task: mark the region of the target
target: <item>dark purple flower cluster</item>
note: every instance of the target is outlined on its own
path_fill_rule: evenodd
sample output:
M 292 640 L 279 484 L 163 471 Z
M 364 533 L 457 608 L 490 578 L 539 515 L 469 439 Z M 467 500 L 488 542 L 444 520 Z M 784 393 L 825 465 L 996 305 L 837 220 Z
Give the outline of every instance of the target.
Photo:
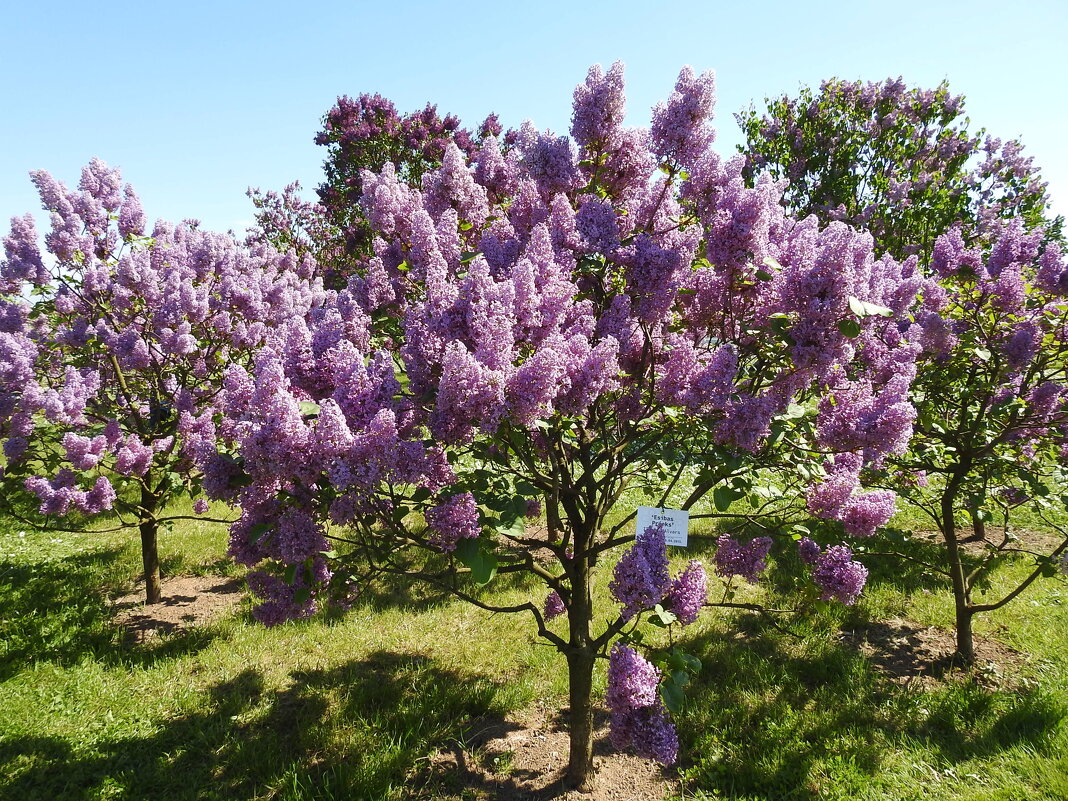
M 562 598 L 558 592 L 554 590 L 547 595 L 544 604 L 543 611 L 544 619 L 548 622 L 566 613 L 566 606 Z
M 822 590 L 821 600 L 835 599 L 847 605 L 852 605 L 863 589 L 869 573 L 864 565 L 853 559 L 852 551 L 844 544 L 828 548 L 813 559 L 811 572 L 813 580 Z
M 680 623 L 684 626 L 694 622 L 707 600 L 707 575 L 703 564 L 696 560 L 691 560 L 681 574 L 673 581 L 670 589 L 664 601 L 665 608 L 674 613 Z
M 773 543 L 771 537 L 758 537 L 742 544 L 729 536 L 723 535 L 718 538 L 718 548 L 715 556 L 716 572 L 725 579 L 735 576 L 741 576 L 751 583 L 756 583 L 761 575 L 767 567 L 767 558 Z
M 807 537 L 802 537 L 798 542 L 798 550 L 800 558 L 806 564 L 812 565 L 822 552 L 819 545 L 811 539 Z
M 660 671 L 634 650 L 617 642 L 613 647 L 609 659 L 607 702 L 610 712 L 610 735 L 613 746 L 619 749 L 632 748 L 640 755 L 666 765 L 674 764 L 677 758 L 678 746 L 677 734 L 658 695 Z
M 443 503 L 428 511 L 426 515 L 428 526 L 433 532 L 428 541 L 435 547 L 444 552 L 453 551 L 460 539 L 479 537 L 481 529 L 478 510 L 474 497 L 471 493 L 462 493 L 451 497 Z
M 620 559 L 615 568 L 609 588 L 613 596 L 622 606 L 621 615 L 624 620 L 629 620 L 641 611 L 652 608 L 662 601 L 671 588 L 663 526 L 658 524 L 646 528 L 636 542 Z

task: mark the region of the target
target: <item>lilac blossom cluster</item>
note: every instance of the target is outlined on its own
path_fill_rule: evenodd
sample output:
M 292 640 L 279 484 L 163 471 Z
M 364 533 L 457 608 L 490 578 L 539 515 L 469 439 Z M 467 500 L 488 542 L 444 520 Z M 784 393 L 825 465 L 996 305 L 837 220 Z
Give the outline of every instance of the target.
M 427 523 L 432 533 L 428 540 L 433 546 L 445 552 L 454 550 L 460 539 L 479 537 L 480 530 L 478 510 L 472 493 L 463 493 L 454 496 L 430 510 L 426 514 Z
M 543 613 L 544 619 L 548 622 L 566 613 L 566 606 L 558 591 L 553 590 L 546 597 L 543 608 Z
M 725 579 L 740 576 L 750 583 L 756 583 L 761 575 L 767 568 L 767 559 L 773 542 L 770 537 L 757 537 L 745 543 L 741 543 L 726 534 L 717 539 L 718 548 L 714 559 L 717 573 Z
M 865 537 L 872 536 L 878 528 L 885 525 L 894 514 L 896 503 L 894 492 L 887 490 L 860 491 L 863 460 L 860 455 L 853 453 L 841 453 L 825 465 L 827 475 L 824 480 L 809 490 L 807 498 L 808 510 L 817 517 L 840 521 L 849 535 Z
M 707 600 L 707 575 L 703 564 L 697 560 L 691 560 L 681 574 L 675 578 L 664 601 L 665 607 L 674 613 L 681 625 L 688 625 L 694 622 Z
M 863 590 L 868 576 L 867 567 L 854 559 L 851 549 L 844 545 L 837 545 L 811 556 L 811 574 L 813 581 L 822 589 L 821 600 L 835 599 L 844 604 L 852 605 Z M 802 551 L 803 559 L 806 551 Z
M 661 672 L 637 652 L 618 642 L 613 646 L 609 659 L 607 701 L 610 712 L 610 736 L 613 746 L 619 749 L 633 748 L 639 755 L 666 765 L 675 764 L 678 751 L 678 736 L 658 695 L 658 688 Z
M 683 626 L 695 621 L 707 598 L 707 575 L 700 561 L 691 560 L 685 569 L 674 580 L 669 576 L 664 527 L 660 524 L 653 524 L 645 529 L 632 547 L 625 552 L 615 566 L 609 590 L 622 607 L 620 617 L 625 623 L 641 612 L 652 609 L 659 604 L 674 614 Z
M 658 523 L 648 527 L 616 564 L 609 587 L 614 598 L 622 605 L 621 616 L 624 620 L 629 620 L 642 611 L 652 608 L 666 596 L 671 587 L 666 550 L 664 527 Z

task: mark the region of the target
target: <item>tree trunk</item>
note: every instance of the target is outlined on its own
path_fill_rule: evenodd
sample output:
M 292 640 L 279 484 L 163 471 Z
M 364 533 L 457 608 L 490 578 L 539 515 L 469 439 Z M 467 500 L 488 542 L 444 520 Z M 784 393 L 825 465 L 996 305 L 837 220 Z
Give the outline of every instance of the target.
M 974 661 L 974 654 L 971 623 L 973 614 L 970 601 L 970 590 L 968 586 L 961 557 L 960 545 L 956 534 L 954 514 L 957 491 L 965 473 L 963 468 L 952 477 L 941 499 L 942 533 L 946 545 L 949 570 L 953 590 L 956 618 L 957 649 L 956 658 L 964 665 L 971 665 Z
M 974 645 L 973 641 L 972 624 L 974 613 L 968 604 L 962 605 L 958 604 L 956 610 L 956 635 L 957 649 L 956 658 L 963 666 L 971 666 L 975 661 Z
M 588 550 L 593 536 L 589 529 L 577 529 L 575 539 L 575 559 L 569 572 L 572 594 L 569 612 L 569 649 L 566 653 L 569 678 L 570 736 L 569 760 L 566 775 L 566 784 L 582 792 L 592 792 L 595 774 L 593 763 L 593 730 L 592 675 L 596 654 L 591 631 L 592 613 L 591 570 Z
M 158 526 L 155 513 L 158 505 L 158 498 L 150 491 L 148 482 L 150 478 L 146 476 L 146 484 L 142 486 L 140 505 L 141 506 L 139 527 L 146 588 L 146 605 L 159 604 L 162 600 L 161 575 L 160 571 L 157 540 Z
M 979 514 L 980 510 L 974 508 L 970 508 L 969 513 L 972 525 L 973 534 L 960 542 L 985 542 L 986 536 L 985 522 L 979 518 Z
M 573 652 L 567 655 L 569 679 L 570 729 L 569 759 L 566 776 L 567 785 L 583 792 L 592 792 L 595 774 L 593 762 L 593 730 L 592 675 L 595 658 L 591 653 Z

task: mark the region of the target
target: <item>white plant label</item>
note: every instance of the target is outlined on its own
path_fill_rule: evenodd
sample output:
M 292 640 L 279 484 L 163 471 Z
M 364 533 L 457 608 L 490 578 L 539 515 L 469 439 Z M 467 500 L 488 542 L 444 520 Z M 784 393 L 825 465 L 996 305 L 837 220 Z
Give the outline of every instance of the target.
M 666 545 L 681 547 L 687 547 L 689 515 L 688 511 L 654 507 L 638 506 L 636 516 L 636 537 L 639 538 L 650 525 L 660 524 L 664 527 Z

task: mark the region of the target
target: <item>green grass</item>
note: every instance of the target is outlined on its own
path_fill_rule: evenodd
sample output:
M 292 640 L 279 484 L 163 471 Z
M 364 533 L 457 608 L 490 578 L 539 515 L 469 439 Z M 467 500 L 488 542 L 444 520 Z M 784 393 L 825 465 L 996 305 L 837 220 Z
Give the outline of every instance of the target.
M 383 587 L 345 614 L 266 630 L 250 620 L 248 603 L 214 625 L 131 645 L 111 623 L 108 600 L 129 590 L 140 565 L 135 535 L 76 535 L 33 531 L 0 520 L 0 799 L 448 799 L 465 795 L 428 769 L 428 756 L 465 737 L 479 722 L 539 703 L 565 706 L 566 672 L 560 656 L 533 641 L 526 620 L 489 613 L 430 594 Z M 1060 799 L 1068 797 L 1068 606 L 1065 582 L 1045 579 L 1023 598 L 977 621 L 978 636 L 995 637 L 1028 655 L 999 688 L 961 674 L 926 690 L 894 685 L 833 636 L 838 628 L 896 616 L 927 625 L 946 625 L 951 619 L 948 594 L 923 576 L 872 559 L 869 590 L 854 608 L 832 607 L 789 622 L 799 636 L 785 636 L 751 615 L 710 614 L 684 632 L 685 645 L 705 663 L 680 722 L 682 794 L 687 798 L 791 799 Z M 165 573 L 237 573 L 224 558 L 225 531 L 194 522 L 160 539 Z M 498 601 L 540 600 L 540 590 L 519 580 L 501 581 L 491 590 Z M 777 599 L 775 583 L 788 584 L 785 571 L 773 574 L 769 589 L 743 588 L 745 596 Z M 1005 583 L 1027 570 L 1021 562 L 1008 564 L 994 578 Z M 697 543 L 679 559 L 698 555 L 709 546 Z

